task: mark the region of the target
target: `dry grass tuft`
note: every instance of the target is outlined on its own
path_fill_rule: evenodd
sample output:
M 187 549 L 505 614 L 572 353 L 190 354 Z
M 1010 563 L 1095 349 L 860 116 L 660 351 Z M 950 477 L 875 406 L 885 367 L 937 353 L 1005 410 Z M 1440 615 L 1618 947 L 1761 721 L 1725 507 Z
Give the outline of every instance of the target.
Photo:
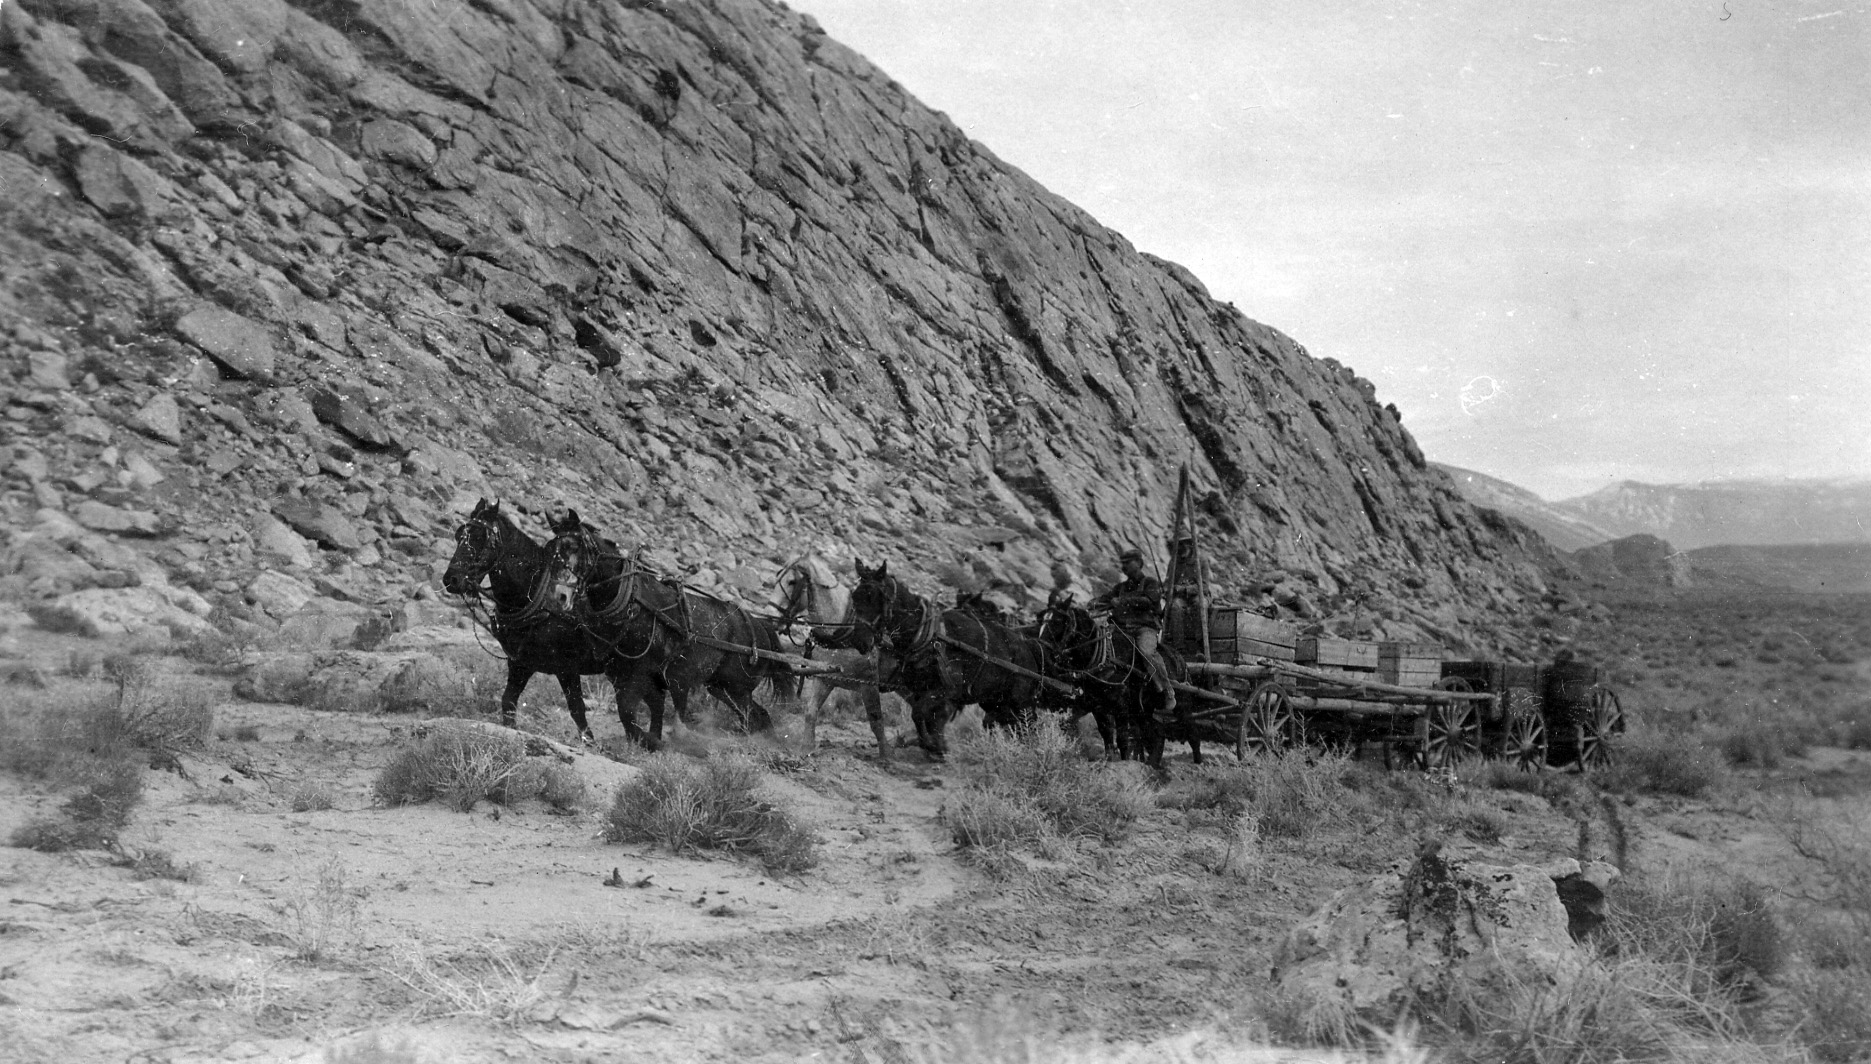
M 943 809 L 943 819 L 958 845 L 980 849 L 1027 844 L 1052 854 L 1063 840 L 1086 837 L 1112 843 L 1127 837 L 1137 820 L 1155 807 L 1155 798 L 1138 764 L 1086 761 L 1071 737 L 1045 723 L 1014 733 L 997 730 L 958 733 L 949 757 L 959 784 Z
M 1664 732 L 1653 728 L 1635 727 L 1619 740 L 1612 766 L 1593 772 L 1593 781 L 1603 789 L 1619 793 L 1643 793 L 1695 798 L 1703 796 L 1727 779 L 1727 769 L 1720 754 L 1688 735 Z
M 517 736 L 464 728 L 445 728 L 417 741 L 398 753 L 380 772 L 373 785 L 377 800 L 392 806 L 439 800 L 458 811 L 467 811 L 483 800 L 508 805 L 536 797 L 558 808 L 568 808 L 584 796 L 584 780 L 566 766 L 541 764 L 527 756 L 525 742 Z
M 713 850 L 754 855 L 771 871 L 797 873 L 815 866 L 818 860 L 816 836 L 763 791 L 761 770 L 747 757 L 731 754 L 699 762 L 662 752 L 643 760 L 640 775 L 620 786 L 606 818 L 605 839 L 612 842 L 649 842 L 663 845 L 678 853 Z
M 512 1025 L 524 1021 L 546 997 L 541 981 L 555 956 L 549 951 L 536 968 L 523 964 L 505 949 L 497 948 L 481 956 L 445 960 L 432 957 L 417 943 L 406 943 L 395 953 L 388 971 L 415 994 L 421 1016 L 465 1017 Z
M 292 941 L 297 959 L 314 962 L 330 958 L 355 939 L 360 919 L 361 893 L 348 884 L 346 869 L 334 859 L 318 868 L 316 882 L 290 891 L 273 909 L 286 920 L 285 934 Z

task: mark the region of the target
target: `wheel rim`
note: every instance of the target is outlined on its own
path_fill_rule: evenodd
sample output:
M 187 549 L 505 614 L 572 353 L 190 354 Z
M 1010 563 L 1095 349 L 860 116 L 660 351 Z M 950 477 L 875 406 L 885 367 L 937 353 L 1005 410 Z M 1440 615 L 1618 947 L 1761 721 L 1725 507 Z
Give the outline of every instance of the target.
M 1547 767 L 1547 744 L 1544 724 L 1537 712 L 1522 711 L 1511 719 L 1507 731 L 1507 755 L 1518 771 L 1541 772 Z
M 1292 729 L 1291 708 L 1285 691 L 1279 684 L 1269 682 L 1262 685 L 1253 692 L 1243 709 L 1236 745 L 1237 757 L 1244 759 L 1251 753 L 1277 755 L 1283 751 Z
M 1587 694 L 1588 701 L 1584 717 L 1578 727 L 1578 759 L 1581 766 L 1588 769 L 1608 766 L 1613 760 L 1612 736 L 1623 731 L 1624 725 L 1621 705 L 1615 692 L 1606 687 L 1594 686 Z
M 1427 766 L 1433 768 L 1450 768 L 1477 752 L 1479 731 L 1472 704 L 1464 701 L 1435 703 L 1429 711 L 1427 734 L 1424 741 L 1424 759 Z M 1452 685 L 1444 690 L 1456 690 Z

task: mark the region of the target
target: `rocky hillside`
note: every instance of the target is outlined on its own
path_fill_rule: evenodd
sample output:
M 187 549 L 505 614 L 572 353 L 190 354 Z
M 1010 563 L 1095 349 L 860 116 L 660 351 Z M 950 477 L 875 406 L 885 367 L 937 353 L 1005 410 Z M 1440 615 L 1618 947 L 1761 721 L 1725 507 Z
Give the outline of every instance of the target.
M 1871 542 L 1871 481 L 1808 480 L 1804 481 L 1730 481 L 1693 484 L 1654 485 L 1626 481 L 1588 495 L 1551 504 L 1560 511 L 1621 536 L 1643 533 L 1667 538 L 1681 550 L 1714 545 L 1755 545 Z
M 1464 498 L 1477 507 L 1497 510 L 1520 521 L 1537 532 L 1554 547 L 1563 551 L 1574 551 L 1612 540 L 1618 536 L 1543 499 L 1534 493 L 1511 483 L 1457 467 L 1432 462 L 1435 467 L 1448 475 Z
M 612 535 L 706 585 L 757 594 L 778 560 L 808 547 L 899 562 L 925 583 L 998 579 L 1044 590 L 1055 557 L 1094 577 L 1128 541 L 1159 552 L 1179 463 L 1191 463 L 1226 585 L 1272 575 L 1322 605 L 1345 634 L 1521 641 L 1545 591 L 1538 544 L 1509 522 L 1485 520 L 1434 470 L 1367 380 L 1211 298 L 1187 270 L 1148 255 L 1008 166 L 796 12 L 759 0 L 659 4 L 569 0 L 14 0 L 0 7 L 0 338 L 5 342 L 6 517 L 16 592 L 45 597 L 88 583 L 171 580 L 228 602 L 264 568 L 298 568 L 329 595 L 380 603 L 431 582 L 458 514 L 479 495 L 576 505 Z M 20 547 L 32 539 L 81 548 L 75 562 Z

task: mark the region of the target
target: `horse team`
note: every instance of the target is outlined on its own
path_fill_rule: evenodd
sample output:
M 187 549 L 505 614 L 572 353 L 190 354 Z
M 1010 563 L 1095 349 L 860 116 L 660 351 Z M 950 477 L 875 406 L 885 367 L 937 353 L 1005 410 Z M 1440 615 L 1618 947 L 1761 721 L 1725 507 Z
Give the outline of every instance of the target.
M 946 726 L 965 705 L 979 704 L 988 723 L 1009 728 L 1027 724 L 1045 709 L 1095 717 L 1108 756 L 1135 756 L 1161 767 L 1164 732 L 1158 713 L 1163 701 L 1129 637 L 1057 591 L 1035 625 L 1015 626 L 980 604 L 943 608 L 914 592 L 884 566 L 857 565 L 857 584 L 847 592 L 820 558 L 798 559 L 781 569 L 771 617 L 656 575 L 569 512 L 547 518 L 553 536 L 544 545 L 529 537 L 496 502 L 481 499 L 455 534 L 456 548 L 443 577 L 444 589 L 476 603 L 507 658 L 507 677 L 501 700 L 501 722 L 512 727 L 519 697 L 534 674 L 555 676 L 581 739 L 591 742 L 581 677 L 605 674 L 616 692 L 618 718 L 632 740 L 651 749 L 661 744 L 665 698 L 688 723 L 690 695 L 701 688 L 732 709 L 744 730 L 761 731 L 773 725 L 769 712 L 754 696 L 763 683 L 784 698 L 799 691 L 794 655 L 813 657 L 822 647 L 839 674 L 860 689 L 881 756 L 890 757 L 879 690 L 897 691 L 910 706 L 918 744 L 934 759 L 946 755 Z M 638 725 L 635 709 L 640 701 L 650 710 L 648 732 Z M 821 705 L 831 689 L 822 685 L 815 701 Z

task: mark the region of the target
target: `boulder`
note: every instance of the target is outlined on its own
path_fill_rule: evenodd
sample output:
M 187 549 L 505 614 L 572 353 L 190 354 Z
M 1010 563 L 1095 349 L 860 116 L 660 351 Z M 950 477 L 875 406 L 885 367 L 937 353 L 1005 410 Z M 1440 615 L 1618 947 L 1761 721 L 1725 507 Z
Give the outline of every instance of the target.
M 217 631 L 206 619 L 213 606 L 193 592 L 164 585 L 145 585 L 117 589 L 95 588 L 68 593 L 54 600 L 51 607 L 74 629 L 94 638 L 133 635 L 207 635 Z
M 142 432 L 173 445 L 180 445 L 183 441 L 179 406 L 173 396 L 165 392 L 159 392 L 146 402 L 132 415 L 131 422 L 132 426 Z
M 1383 1029 L 1391 1029 L 1414 1004 L 1434 1005 L 1452 999 L 1509 1000 L 1518 988 L 1556 985 L 1582 974 L 1588 957 L 1569 934 L 1567 910 L 1548 870 L 1530 864 L 1500 865 L 1432 843 L 1412 862 L 1362 886 L 1340 891 L 1286 935 L 1275 955 L 1275 983 L 1284 992 L 1322 1004 L 1328 1001 Z
M 309 539 L 328 547 L 350 551 L 359 549 L 363 544 L 355 528 L 346 516 L 331 506 L 303 499 L 288 499 L 275 504 L 273 508 L 274 513 L 295 531 Z
M 85 500 L 75 508 L 74 515 L 79 523 L 86 528 L 101 532 L 145 536 L 156 536 L 162 533 L 162 523 L 159 517 L 152 512 L 119 508 L 93 500 Z
M 104 146 L 93 144 L 80 152 L 74 166 L 74 176 L 84 197 L 107 216 L 137 215 L 148 216 L 160 213 L 171 197 L 172 189 L 167 181 L 137 160 Z
M 336 389 L 320 388 L 310 391 L 308 398 L 315 416 L 320 421 L 339 429 L 365 447 L 376 449 L 386 449 L 394 446 L 394 438 L 389 431 L 367 408 L 362 398 Z
M 276 342 L 271 330 L 257 322 L 218 306 L 204 306 L 190 312 L 177 321 L 174 329 L 179 336 L 199 347 L 227 372 L 236 377 L 267 383 L 273 380 L 277 358 Z
M 244 672 L 234 685 L 234 694 L 239 698 L 251 701 L 296 704 L 308 701 L 314 691 L 311 679 L 315 661 L 315 655 L 302 652 L 271 652 L 249 656 L 244 663 Z
M 398 633 L 420 629 L 433 628 L 460 631 L 471 622 L 464 608 L 454 603 L 431 598 L 408 600 L 394 609 L 391 619 L 391 627 Z
M 308 599 L 301 607 L 282 618 L 278 639 L 279 645 L 286 649 L 311 650 L 333 649 L 352 645 L 363 628 L 376 618 L 375 611 L 363 605 L 321 597 Z
M 277 621 L 287 618 L 305 606 L 318 595 L 310 584 L 275 570 L 268 569 L 261 572 L 249 583 L 245 593 L 246 601 L 262 610 Z
M 314 567 L 315 559 L 311 546 L 306 539 L 271 514 L 261 513 L 254 518 L 252 534 L 256 551 L 263 559 L 276 560 L 294 569 L 309 569 Z

